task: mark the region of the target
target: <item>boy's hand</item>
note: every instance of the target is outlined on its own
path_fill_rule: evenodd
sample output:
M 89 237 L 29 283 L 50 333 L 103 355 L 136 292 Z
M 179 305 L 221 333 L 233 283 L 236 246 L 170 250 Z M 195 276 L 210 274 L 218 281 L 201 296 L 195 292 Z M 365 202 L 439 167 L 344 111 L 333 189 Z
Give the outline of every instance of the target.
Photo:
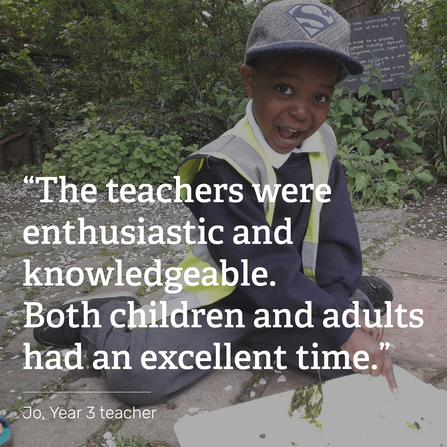
M 370 374 L 376 377 L 382 375 L 387 379 L 390 390 L 395 394 L 399 393 L 393 370 L 393 366 L 390 354 L 387 350 L 381 350 L 380 345 L 378 340 L 357 327 L 346 342 L 341 346 L 341 350 L 347 351 L 351 362 L 356 352 L 361 351 L 366 351 L 369 356 L 369 360 L 366 364 L 367 368 L 359 370 L 353 366 L 353 371 L 363 374 Z
M 371 328 L 366 326 L 365 322 L 366 320 L 365 316 L 362 314 L 360 314 L 359 317 L 360 328 L 361 330 L 369 335 L 379 342 L 381 341 L 384 333 L 384 327 L 376 328 L 378 327 Z

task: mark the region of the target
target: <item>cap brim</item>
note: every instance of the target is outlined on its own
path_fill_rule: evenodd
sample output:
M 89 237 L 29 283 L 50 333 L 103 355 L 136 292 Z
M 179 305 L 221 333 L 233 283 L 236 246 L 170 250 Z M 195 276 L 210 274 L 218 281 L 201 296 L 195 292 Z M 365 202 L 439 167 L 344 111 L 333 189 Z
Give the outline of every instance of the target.
M 336 81 L 338 83 L 344 80 L 350 75 L 358 75 L 363 73 L 364 69 L 363 65 L 359 62 L 346 54 L 335 51 L 323 46 L 310 43 L 298 42 L 282 42 L 266 46 L 252 49 L 246 53 L 245 59 L 245 63 L 249 63 L 249 61 L 255 58 L 277 55 L 294 54 L 317 54 L 334 59 L 339 62 L 341 66 L 338 73 Z

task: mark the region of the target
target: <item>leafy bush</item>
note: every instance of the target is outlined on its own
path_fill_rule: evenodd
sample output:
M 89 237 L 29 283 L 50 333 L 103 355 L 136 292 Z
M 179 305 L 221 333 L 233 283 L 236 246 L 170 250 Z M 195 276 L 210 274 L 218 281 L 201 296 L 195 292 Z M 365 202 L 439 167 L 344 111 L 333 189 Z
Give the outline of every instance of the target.
M 422 156 L 423 148 L 415 141 L 419 131 L 413 127 L 410 117 L 403 114 L 401 104 L 386 96 L 380 89 L 381 73 L 377 66 L 371 65 L 366 68 L 371 70 L 372 79 L 360 87 L 357 95 L 349 94 L 348 89 L 338 89 L 335 93 L 328 120 L 335 132 L 338 142 L 338 156 L 345 169 L 348 186 L 352 198 L 357 206 L 387 205 L 392 206 L 402 205 L 405 199 L 418 199 L 423 189 L 436 181 L 427 162 Z
M 131 183 L 135 185 L 146 183 L 158 184 L 164 182 L 170 182 L 182 158 L 197 148 L 193 146 L 183 147 L 178 136 L 174 135 L 163 135 L 158 139 L 150 138 L 144 135 L 142 131 L 133 129 L 127 126 L 119 126 L 112 134 L 98 128 L 97 118 L 86 119 L 85 127 L 78 129 L 77 135 L 73 135 L 71 142 L 62 144 L 56 147 L 53 153 L 47 155 L 42 167 L 43 175 L 48 176 L 66 175 L 73 182 L 80 185 L 88 183 L 95 184 L 99 190 L 104 188 L 110 178 L 120 185 L 127 183 Z
M 15 98 L 32 90 L 37 88 L 41 81 L 37 67 L 32 62 L 29 56 L 29 51 L 26 49 L 10 50 L 8 53 L 0 52 L 0 78 L 2 81 L 0 84 L 0 106 L 6 104 Z
M 215 107 L 204 105 L 200 103 L 195 106 L 184 105 L 175 110 L 166 110 L 160 111 L 156 107 L 134 108 L 128 111 L 121 117 L 116 120 L 116 125 L 130 125 L 134 128 L 142 131 L 148 136 L 154 138 L 159 138 L 163 135 L 168 134 L 173 134 L 178 135 L 185 146 L 192 145 L 196 145 L 202 147 L 211 141 L 215 139 L 226 130 L 225 123 L 219 112 Z
M 30 127 L 39 129 L 43 128 L 47 128 L 56 133 L 56 139 L 59 140 L 67 130 L 71 123 L 73 127 L 78 127 L 83 121 L 83 117 L 88 116 L 85 112 L 87 108 L 82 108 L 70 92 L 64 91 L 58 94 L 54 94 L 43 97 L 35 94 L 27 96 L 24 95 L 10 102 L 0 109 L 2 124 L 0 131 L 0 139 L 14 132 L 21 112 L 26 112 L 30 120 Z
M 403 89 L 404 104 L 402 111 L 407 115 L 409 120 L 417 130 L 416 136 L 422 147 L 425 155 L 429 157 L 435 168 L 437 176 L 441 179 L 447 180 L 447 89 L 444 83 L 441 82 L 435 71 L 424 73 L 419 71 L 417 65 L 411 73 L 410 82 Z

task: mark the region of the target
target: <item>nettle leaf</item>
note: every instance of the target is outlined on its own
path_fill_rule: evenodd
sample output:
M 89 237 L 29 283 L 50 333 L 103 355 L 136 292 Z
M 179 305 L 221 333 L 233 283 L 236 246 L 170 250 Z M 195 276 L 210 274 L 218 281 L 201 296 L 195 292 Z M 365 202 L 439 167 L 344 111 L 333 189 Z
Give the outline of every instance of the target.
M 433 116 L 437 115 L 437 112 L 434 110 L 429 109 L 424 111 L 419 114 L 419 119 L 426 116 Z
M 142 150 L 139 148 L 137 148 L 133 153 L 133 157 L 137 159 L 143 158 L 144 154 Z
M 138 169 L 136 172 L 136 176 L 140 179 L 142 178 L 146 175 L 146 171 L 145 171 L 142 169 Z
M 416 143 L 412 141 L 402 141 L 398 143 L 401 148 L 406 148 L 410 149 L 415 153 L 422 153 L 423 151 L 422 147 L 420 146 Z
M 134 170 L 139 167 L 139 162 L 137 160 L 133 159 L 131 159 L 126 168 L 129 170 Z
M 396 165 L 395 165 L 391 163 L 384 163 L 381 167 L 380 171 L 382 174 L 386 174 L 392 171 L 395 173 L 400 173 L 404 171 Z
M 105 152 L 98 152 L 96 155 L 97 160 L 99 161 L 104 159 L 107 158 L 108 154 Z
M 376 124 L 386 117 L 387 119 L 389 115 L 388 111 L 384 110 L 378 110 L 375 114 L 373 120 L 373 124 Z
M 358 94 L 359 98 L 361 98 L 367 94 L 371 91 L 371 87 L 368 85 L 362 85 L 359 87 Z
M 85 166 L 84 166 L 79 173 L 80 178 L 81 177 L 84 177 L 85 175 L 89 170 L 89 168 Z
M 380 129 L 370 132 L 363 137 L 364 139 L 373 140 L 380 138 L 385 139 L 392 135 L 390 133 L 390 132 L 384 129 Z
M 142 152 L 141 156 L 141 160 L 145 163 L 151 163 L 154 159 L 154 157 L 152 155 Z
M 341 109 L 347 114 L 351 116 L 352 116 L 352 112 L 353 108 L 352 109 L 352 104 L 349 100 L 345 99 L 343 99 L 339 104 Z
M 430 173 L 426 172 L 422 172 L 417 175 L 417 178 L 423 182 L 429 183 L 433 182 L 434 178 Z
M 360 191 L 366 188 L 367 184 L 368 186 L 369 179 L 368 175 L 364 172 L 358 172 L 355 179 L 355 186 L 358 191 Z
M 393 118 L 388 121 L 387 120 L 386 126 L 390 126 L 393 125 L 402 129 L 411 134 L 413 131 L 412 127 L 408 124 L 408 118 L 405 116 L 401 116 L 403 117 Z
M 225 93 L 221 93 L 223 94 L 218 95 L 216 99 L 217 103 L 218 106 L 220 107 L 223 102 L 224 102 L 227 97 L 227 94 Z
M 359 140 L 357 144 L 357 147 L 359 151 L 362 155 L 369 155 L 371 151 L 371 147 L 369 143 L 363 139 L 361 140 Z
M 359 170 L 355 169 L 348 169 L 345 174 L 347 176 L 351 178 L 354 178 L 354 180 L 359 172 Z

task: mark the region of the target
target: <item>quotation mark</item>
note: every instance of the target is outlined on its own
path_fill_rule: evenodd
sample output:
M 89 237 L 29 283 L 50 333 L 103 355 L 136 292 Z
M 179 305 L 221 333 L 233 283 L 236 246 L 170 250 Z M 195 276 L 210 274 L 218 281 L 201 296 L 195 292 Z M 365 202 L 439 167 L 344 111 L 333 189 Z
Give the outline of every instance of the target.
M 380 351 L 381 349 L 382 351 L 385 346 L 385 350 L 389 350 L 389 349 L 391 345 L 389 342 L 381 342 L 379 343 L 380 347 Z M 377 368 L 377 365 L 374 364 L 370 367 L 374 370 L 378 369 Z
M 30 176 L 28 180 L 28 176 L 25 176 L 24 181 L 25 184 L 34 184 L 35 182 L 34 180 L 34 176 Z

